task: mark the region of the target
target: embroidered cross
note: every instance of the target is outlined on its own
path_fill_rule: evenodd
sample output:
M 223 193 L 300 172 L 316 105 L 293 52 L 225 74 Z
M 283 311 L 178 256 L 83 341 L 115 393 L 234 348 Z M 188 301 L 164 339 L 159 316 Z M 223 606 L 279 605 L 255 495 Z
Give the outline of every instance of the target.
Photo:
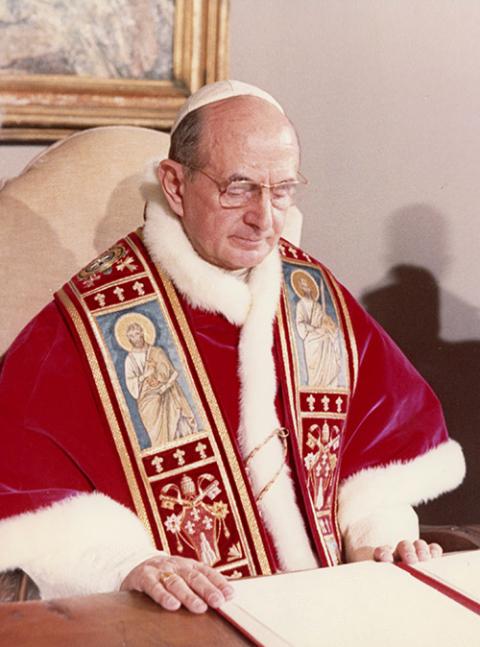
M 161 473 L 163 470 L 162 464 L 164 459 L 160 456 L 156 456 L 153 460 L 152 458 L 151 464 L 155 467 L 157 473 Z
M 285 245 L 282 243 L 280 243 L 279 246 L 280 253 L 285 256 L 286 250 Z
M 343 400 L 340 396 L 335 400 L 335 404 L 337 405 L 337 412 L 340 413 L 342 409 Z
M 176 459 L 179 466 L 183 466 L 185 463 L 184 455 L 185 457 L 185 451 L 183 451 L 179 447 L 173 455 L 174 458 Z
M 205 528 L 206 529 L 208 530 L 212 528 L 212 521 L 209 517 L 205 517 L 202 522 Z
M 195 447 L 195 451 L 200 454 L 199 455 L 201 459 L 206 459 L 207 455 L 205 451 L 207 449 L 207 445 L 199 441 Z
M 101 278 L 99 274 L 93 274 L 82 282 L 83 286 L 88 288 L 89 287 L 93 287 L 96 281 L 97 281 Z
M 144 285 L 144 284 L 138 281 L 136 281 L 133 286 L 133 290 L 137 292 L 138 296 L 142 296 L 145 294 Z
M 190 535 L 194 534 L 195 530 L 195 524 L 190 521 L 189 521 L 185 524 L 185 528 Z
M 118 286 L 114 291 L 113 289 L 114 294 L 117 296 L 118 300 L 122 302 L 123 301 L 125 300 L 124 293 L 124 289 Z
M 289 245 L 288 250 L 294 258 L 298 258 L 297 251 L 296 253 L 296 249 L 290 246 Z
M 104 294 L 102 293 L 98 293 L 94 298 L 94 299 L 99 305 L 101 307 L 105 306 L 106 300 L 106 298 Z
M 308 261 L 309 262 L 311 262 L 311 258 L 307 253 L 303 252 L 304 259 Z
M 312 394 L 310 394 L 308 398 L 306 400 L 308 404 L 310 412 L 315 410 L 315 396 Z
M 118 262 L 116 266 L 117 271 L 123 272 L 124 269 L 128 269 L 131 273 L 132 272 L 137 269 L 137 265 L 134 263 L 134 259 L 130 256 L 129 256 L 123 260 Z
M 199 521 L 200 517 L 200 514 L 197 508 L 194 508 L 191 512 L 191 516 L 194 520 L 195 521 Z
M 323 406 L 323 410 L 326 411 L 330 410 L 329 409 L 330 399 L 327 395 L 324 395 L 324 396 L 321 400 Z

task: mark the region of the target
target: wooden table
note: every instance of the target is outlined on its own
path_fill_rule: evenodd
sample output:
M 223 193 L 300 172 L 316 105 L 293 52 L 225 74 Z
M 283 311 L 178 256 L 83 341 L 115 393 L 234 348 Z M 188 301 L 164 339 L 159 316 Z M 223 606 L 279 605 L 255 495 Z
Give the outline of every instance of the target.
M 0 647 L 7 647 L 118 647 L 186 647 L 201 646 L 244 647 L 253 644 L 213 610 L 201 615 L 194 615 L 184 609 L 174 612 L 165 611 L 143 594 L 126 592 L 102 594 L 49 601 L 40 601 L 0 604 Z

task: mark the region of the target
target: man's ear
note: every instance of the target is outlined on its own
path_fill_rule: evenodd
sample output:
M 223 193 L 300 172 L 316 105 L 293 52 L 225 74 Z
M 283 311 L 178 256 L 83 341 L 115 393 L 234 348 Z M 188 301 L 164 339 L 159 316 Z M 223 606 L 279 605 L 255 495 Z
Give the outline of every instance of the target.
M 181 164 L 173 160 L 165 159 L 159 163 L 156 169 L 156 174 L 164 194 L 169 205 L 176 215 L 182 217 L 184 213 L 183 206 L 183 198 L 185 174 Z

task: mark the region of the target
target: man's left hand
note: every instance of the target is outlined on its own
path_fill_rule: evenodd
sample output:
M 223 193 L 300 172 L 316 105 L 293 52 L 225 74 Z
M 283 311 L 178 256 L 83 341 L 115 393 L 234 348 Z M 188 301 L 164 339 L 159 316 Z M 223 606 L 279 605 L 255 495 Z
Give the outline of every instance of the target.
M 395 549 L 388 545 L 381 546 L 376 548 L 373 555 L 374 561 L 383 562 L 402 562 L 408 564 L 413 564 L 422 561 L 427 561 L 434 558 L 440 557 L 443 553 L 442 547 L 436 543 L 427 544 L 427 542 L 419 539 L 413 542 L 405 540 L 400 541 Z

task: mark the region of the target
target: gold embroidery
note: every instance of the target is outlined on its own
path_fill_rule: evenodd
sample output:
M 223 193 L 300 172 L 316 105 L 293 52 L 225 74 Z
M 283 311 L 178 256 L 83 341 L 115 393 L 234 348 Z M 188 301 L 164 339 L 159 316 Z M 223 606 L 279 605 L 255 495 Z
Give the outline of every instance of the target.
M 135 459 L 145 491 L 159 533 L 162 545 L 162 549 L 169 553 L 168 543 L 152 492 L 142 463 L 140 454 L 141 450 L 138 439 L 131 420 L 129 409 L 124 397 L 112 359 L 102 333 L 97 323 L 95 316 L 92 316 L 74 285 L 70 284 L 72 288 L 76 293 L 82 308 L 86 313 L 91 323 L 91 327 L 103 356 L 110 379 L 116 395 L 117 400 L 127 432 L 130 441 L 135 449 Z M 126 453 L 124 442 L 119 429 L 118 430 L 122 445 L 117 444 L 115 436 L 114 437 L 117 447 L 123 446 Z M 126 304 L 122 307 L 117 307 L 117 311 L 130 307 L 130 304 Z M 103 402 L 104 395 L 100 391 L 100 396 Z M 152 296 L 149 300 L 155 300 Z M 138 488 L 136 481 L 134 486 Z M 129 487 L 132 487 L 129 480 Z
M 161 269 L 157 267 L 163 285 L 187 345 L 188 350 L 193 360 L 199 379 L 203 386 L 205 395 L 215 421 L 216 426 L 221 437 L 227 458 L 235 480 L 235 484 L 238 489 L 244 512 L 246 516 L 260 566 L 263 574 L 270 574 L 271 570 L 256 519 L 243 477 L 233 448 L 232 441 L 223 421 L 221 414 L 205 370 L 189 327 L 173 286 Z M 228 488 L 228 479 L 223 467 L 223 464 L 216 449 L 216 453 L 224 482 Z M 241 522 L 238 527 L 243 537 L 244 545 L 248 549 L 248 543 L 243 531 Z M 233 492 L 229 489 L 229 499 L 234 502 Z
M 235 569 L 248 564 L 247 560 L 243 559 L 238 561 L 229 563 L 219 567 L 215 570 L 219 570 L 217 571 L 222 572 L 232 569 Z
M 104 405 L 106 416 L 110 427 L 132 496 L 137 515 L 142 522 L 149 533 L 153 542 L 153 534 L 136 480 L 133 472 L 132 467 L 113 409 L 94 351 L 82 320 L 67 294 L 62 289 L 58 293 L 59 298 L 71 319 L 83 345 L 97 389 Z
M 274 475 L 266 484 L 255 497 L 258 504 L 271 488 L 281 473 L 286 463 L 286 460 L 288 449 L 286 438 L 288 437 L 289 433 L 288 429 L 282 427 L 274 430 L 260 443 L 255 447 L 252 450 L 245 459 L 245 463 L 247 474 L 249 471 L 249 464 L 254 457 L 268 442 L 276 437 L 276 436 L 281 439 L 283 445 L 284 451 L 281 463 Z
M 230 536 L 226 518 L 230 513 L 228 504 L 218 498 L 222 491 L 220 482 L 210 473 L 205 473 L 197 477 L 195 481 L 189 476 L 185 474 L 180 481 L 180 487 L 175 483 L 169 483 L 163 486 L 159 497 L 161 507 L 172 512 L 164 521 L 166 529 L 175 536 L 177 552 L 182 553 L 184 544 L 194 551 L 198 560 L 212 566 L 220 561 L 219 540 L 221 533 L 227 540 Z M 179 508 L 179 512 L 174 511 Z
M 197 461 L 193 463 L 190 463 L 186 466 L 179 467 L 179 468 L 163 472 L 163 470 L 160 474 L 149 477 L 149 480 L 151 483 L 168 478 L 171 478 L 185 472 L 217 462 L 215 455 L 211 457 L 201 461 Z
M 133 306 L 141 305 L 149 302 L 153 300 L 153 294 L 151 293 L 145 296 L 136 298 L 130 298 L 127 303 L 126 301 L 123 305 L 125 307 L 131 308 Z M 95 308 L 94 315 L 104 315 L 112 313 L 118 312 L 119 306 L 122 307 L 121 303 L 118 303 L 107 306 Z
M 287 347 L 286 334 L 285 332 L 287 329 L 284 317 L 280 305 L 277 312 L 278 328 L 280 335 L 280 341 L 283 363 L 286 368 L 285 377 L 287 384 L 287 389 L 291 412 L 292 412 L 292 419 L 294 423 L 296 437 L 299 438 L 299 433 L 301 433 L 298 429 L 296 416 L 295 415 L 295 402 L 291 379 L 293 378 L 293 369 L 290 363 Z M 284 291 L 280 298 L 285 301 L 285 296 Z
M 140 272 L 133 275 L 131 275 L 119 278 L 115 277 L 109 282 L 85 292 L 82 292 L 82 298 L 86 298 L 93 295 L 97 293 L 108 289 L 114 285 L 120 285 L 131 282 L 135 279 L 136 280 L 140 280 L 143 278 L 148 278 L 147 272 Z
M 163 450 L 173 447 L 177 449 L 178 469 L 165 471 L 162 462 L 165 451 L 160 457 L 158 447 L 142 451 L 131 418 L 129 409 L 105 338 L 97 318 L 106 314 L 131 309 L 134 304 L 153 302 L 157 304 L 170 331 L 185 370 L 185 377 L 197 402 L 201 402 L 196 386 L 188 369 L 188 365 L 183 348 L 178 339 L 167 308 L 160 294 L 156 281 L 141 253 L 132 241 L 127 239 L 140 262 L 142 271 L 132 275 L 132 280 L 141 276 L 149 279 L 155 292 L 140 299 L 129 299 L 112 306 L 90 312 L 86 303 L 73 282 L 70 284 L 78 299 L 81 308 L 87 316 L 105 362 L 130 441 L 134 449 L 135 458 L 145 490 L 158 530 L 163 548 L 169 553 L 168 542 L 151 484 L 200 466 L 216 463 L 227 494 L 230 506 L 245 553 L 246 558 L 241 563 L 248 564 L 250 573 L 258 572 L 254 562 L 259 562 L 261 574 L 271 574 L 271 569 L 246 484 L 236 457 L 232 442 L 223 420 L 191 332 L 173 287 L 163 274 L 161 280 L 167 292 L 172 307 L 201 383 L 216 426 L 219 431 L 228 463 L 232 472 L 251 536 L 251 540 L 247 538 L 243 523 L 224 463 L 225 457 L 220 451 L 201 406 L 197 407 L 206 431 L 161 446 Z M 131 462 L 91 344 L 86 331 L 82 330 L 82 320 L 71 303 L 72 319 L 82 339 L 100 396 L 105 405 L 106 413 L 138 514 L 153 536 L 140 492 L 140 485 L 136 483 Z M 201 460 L 186 464 L 183 450 L 178 448 L 191 441 Z M 210 511 L 214 518 L 221 522 L 229 511 L 226 503 L 219 501 Z M 143 459 L 154 454 L 156 475 L 147 476 Z M 110 288 L 111 284 L 90 292 L 98 295 Z M 204 452 L 209 446 L 199 441 L 209 437 L 211 445 L 210 452 Z M 254 559 L 249 548 L 252 540 L 256 554 Z M 189 535 L 189 529 L 185 527 L 185 532 Z M 229 564 L 228 569 L 235 565 Z
M 351 348 L 354 374 L 353 379 L 353 389 L 357 388 L 356 387 L 358 376 L 358 351 L 350 315 L 343 295 L 335 279 L 330 275 L 330 279 L 341 305 L 347 327 Z
M 191 443 L 195 441 L 199 441 L 210 437 L 210 431 L 203 431 L 199 432 L 173 440 L 168 441 L 162 444 L 161 449 L 162 453 L 168 450 Z M 151 448 L 147 448 L 142 450 L 142 456 L 147 457 L 151 455 L 159 453 L 159 447 L 153 447 Z
M 282 356 L 288 368 L 293 369 L 294 391 L 296 395 L 296 411 L 298 411 L 298 431 L 297 436 L 301 453 L 303 458 L 303 427 L 302 422 L 311 419 L 330 419 L 344 420 L 346 416 L 344 412 L 325 410 L 324 402 L 321 409 L 315 410 L 313 403 L 316 394 L 321 394 L 325 397 L 337 395 L 349 396 L 350 388 L 332 388 L 305 386 L 300 386 L 299 371 L 300 366 L 297 345 L 292 322 L 294 318 L 292 314 L 290 299 L 288 297 L 286 284 L 284 286 L 283 293 L 286 315 L 284 323 L 288 332 L 287 337 L 283 339 Z M 332 515 L 332 509 L 322 509 L 322 517 L 315 513 L 315 519 L 318 532 L 317 535 L 321 543 L 327 563 L 331 566 L 338 564 L 338 548 L 331 524 L 326 522 Z M 330 283 L 330 276 L 322 269 L 315 266 L 330 293 L 332 303 L 344 342 L 344 350 L 347 354 L 344 358 L 344 363 L 346 384 L 350 385 L 350 369 L 348 357 L 348 348 L 346 336 L 334 294 L 338 295 L 338 288 L 334 290 Z M 338 486 L 339 470 L 336 469 L 332 487 L 336 507 L 334 512 L 338 512 L 338 503 L 336 496 Z M 286 259 L 287 264 L 312 268 L 311 264 L 298 260 Z M 306 399 L 310 410 L 302 412 L 301 401 L 301 396 L 306 393 L 310 396 Z M 294 359 L 292 367 L 288 360 L 287 343 Z M 336 528 L 339 538 L 337 515 L 334 514 Z M 315 509 L 314 502 L 310 493 L 311 506 Z M 328 410 L 331 404 L 335 405 L 335 400 L 329 401 Z M 352 341 L 349 329 L 348 341 Z M 295 417 L 295 407 L 291 411 Z M 346 404 L 342 399 L 341 407 Z M 331 464 L 331 469 L 335 469 L 335 465 Z M 293 270 L 298 272 L 302 270 Z
M 300 413 L 300 418 L 325 418 L 343 420 L 346 418 L 346 414 L 339 414 L 331 412 L 319 411 L 304 411 Z

